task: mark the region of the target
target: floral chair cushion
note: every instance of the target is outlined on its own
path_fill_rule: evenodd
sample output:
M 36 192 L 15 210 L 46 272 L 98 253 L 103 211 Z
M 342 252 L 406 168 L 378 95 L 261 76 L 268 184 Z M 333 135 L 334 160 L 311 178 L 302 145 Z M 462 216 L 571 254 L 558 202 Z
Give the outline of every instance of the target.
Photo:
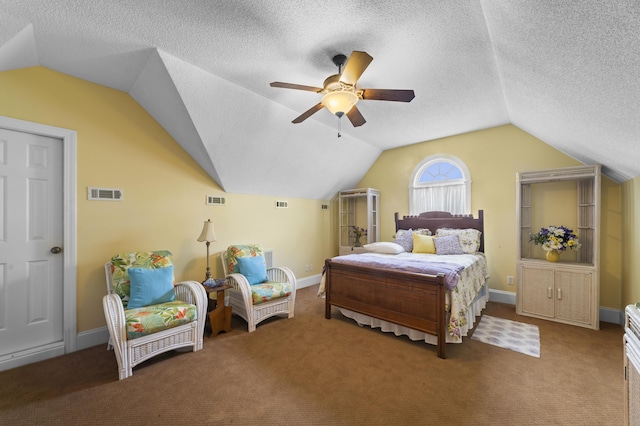
M 112 257 L 111 264 L 112 281 L 111 286 L 114 293 L 119 295 L 123 302 L 124 309 L 126 310 L 130 294 L 130 279 L 127 271 L 131 267 L 147 268 L 152 269 L 161 268 L 173 265 L 173 261 L 171 252 L 166 250 L 161 251 L 120 253 Z
M 227 270 L 229 274 L 236 273 L 240 273 L 237 258 L 242 257 L 249 257 L 264 256 L 263 248 L 260 245 L 255 244 L 251 245 L 232 245 L 228 247 L 226 254 Z
M 289 296 L 291 293 L 291 287 L 289 283 L 271 282 L 264 283 L 251 285 L 252 295 L 252 300 L 254 305 Z
M 176 299 L 175 301 L 143 307 L 125 310 L 125 314 L 126 328 L 128 339 L 133 339 L 189 323 L 197 319 L 197 311 L 196 306 Z

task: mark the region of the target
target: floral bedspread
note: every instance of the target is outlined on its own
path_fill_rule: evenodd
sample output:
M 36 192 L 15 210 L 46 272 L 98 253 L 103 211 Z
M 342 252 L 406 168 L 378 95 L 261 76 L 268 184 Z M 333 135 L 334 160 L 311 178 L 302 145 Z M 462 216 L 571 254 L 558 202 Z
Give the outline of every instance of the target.
M 445 300 L 445 308 L 448 319 L 448 342 L 457 343 L 461 342 L 468 329 L 468 312 L 476 297 L 482 289 L 488 277 L 488 269 L 485 254 L 481 253 L 458 255 L 444 255 L 405 253 L 394 255 L 368 253 L 357 255 L 337 256 L 343 258 L 349 256 L 360 256 L 361 259 L 381 257 L 387 259 L 384 261 L 395 259 L 402 263 L 409 257 L 413 262 L 420 261 L 428 262 L 447 263 L 464 267 L 460 268 L 453 267 L 457 270 L 458 280 L 454 288 L 446 291 Z M 324 295 L 324 273 L 318 293 L 320 297 Z M 447 270 L 451 270 L 450 266 Z

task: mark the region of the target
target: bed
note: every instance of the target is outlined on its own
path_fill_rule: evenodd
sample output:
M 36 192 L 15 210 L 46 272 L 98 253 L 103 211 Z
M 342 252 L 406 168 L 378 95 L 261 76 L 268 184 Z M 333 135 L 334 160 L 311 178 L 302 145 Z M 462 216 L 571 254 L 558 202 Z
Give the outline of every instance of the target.
M 409 253 L 406 246 L 403 252 L 351 254 L 327 259 L 319 292 L 325 296 L 325 317 L 330 320 L 333 307 L 337 307 L 344 316 L 354 319 L 359 325 L 367 325 L 400 335 L 405 335 L 414 340 L 423 340 L 427 343 L 437 345 L 437 355 L 441 358 L 446 358 L 446 343 L 460 343 L 474 324 L 488 300 L 487 280 L 488 276 L 486 259 L 484 255 L 484 217 L 481 209 L 476 219 L 471 215 L 454 215 L 444 212 L 427 212 L 414 216 L 402 216 L 395 214 L 396 235 L 410 233 L 423 235 L 431 233 L 438 237 L 433 241 L 445 248 L 445 241 L 461 242 L 462 254 L 457 247 L 450 253 L 444 249 L 436 254 L 418 253 Z M 403 245 L 402 238 L 397 237 L 395 242 Z M 423 241 L 423 237 L 419 237 L 416 241 Z

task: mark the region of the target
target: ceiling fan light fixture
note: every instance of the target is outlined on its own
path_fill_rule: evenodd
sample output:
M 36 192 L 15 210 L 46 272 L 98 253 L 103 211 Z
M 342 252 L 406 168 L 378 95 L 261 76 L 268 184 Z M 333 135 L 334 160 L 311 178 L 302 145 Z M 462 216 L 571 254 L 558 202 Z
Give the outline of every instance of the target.
M 321 102 L 332 114 L 336 115 L 339 113 L 348 113 L 351 109 L 358 101 L 358 96 L 354 92 L 345 90 L 337 90 L 325 94 L 322 98 Z

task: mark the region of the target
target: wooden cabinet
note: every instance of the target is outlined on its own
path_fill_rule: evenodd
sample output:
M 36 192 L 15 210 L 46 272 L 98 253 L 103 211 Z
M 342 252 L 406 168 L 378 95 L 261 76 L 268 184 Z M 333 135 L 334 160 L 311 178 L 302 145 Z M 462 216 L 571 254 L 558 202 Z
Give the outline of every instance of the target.
M 537 265 L 530 264 L 520 265 L 519 277 L 522 282 L 521 289 L 521 314 L 556 320 L 556 321 L 593 328 L 594 319 L 598 317 L 597 313 L 592 310 L 597 307 L 591 302 L 598 296 L 592 293 L 595 289 L 593 282 L 593 273 L 582 268 L 574 268 L 570 265 L 551 266 L 541 262 Z
M 593 165 L 519 173 L 517 179 L 517 229 L 519 241 L 517 247 L 517 303 L 516 310 L 518 314 L 551 320 L 595 329 L 599 329 L 599 239 L 600 205 L 600 166 Z M 557 226 L 567 226 L 574 230 L 581 244 L 581 249 L 574 253 L 563 253 L 559 262 L 549 262 L 545 260 L 543 250 L 529 242 L 530 234 L 550 225 Z M 571 223 L 556 223 L 556 216 L 568 219 Z M 557 200 L 561 200 L 559 207 Z
M 367 237 L 363 236 L 360 240 L 361 245 L 379 241 L 379 191 L 371 188 L 363 188 L 344 191 L 339 193 L 339 234 L 338 238 L 339 244 L 339 254 L 342 255 L 357 252 L 363 252 L 362 248 L 354 247 L 356 242 L 352 230 L 354 226 L 367 230 Z

